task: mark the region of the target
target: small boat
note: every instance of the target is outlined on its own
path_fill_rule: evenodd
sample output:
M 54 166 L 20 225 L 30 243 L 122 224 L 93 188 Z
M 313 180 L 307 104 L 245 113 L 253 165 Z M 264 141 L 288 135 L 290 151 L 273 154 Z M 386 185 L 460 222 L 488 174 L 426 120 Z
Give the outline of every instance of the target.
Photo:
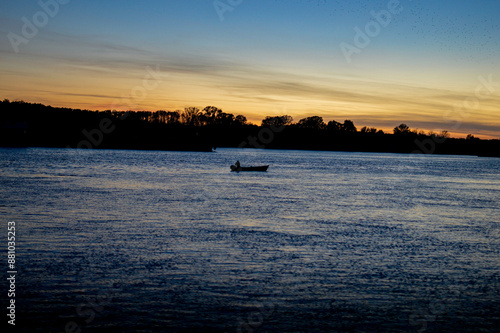
M 270 165 L 260 166 L 241 167 L 236 167 L 235 165 L 231 165 L 231 171 L 239 172 L 242 171 L 246 171 L 261 172 L 266 172 L 269 166 Z

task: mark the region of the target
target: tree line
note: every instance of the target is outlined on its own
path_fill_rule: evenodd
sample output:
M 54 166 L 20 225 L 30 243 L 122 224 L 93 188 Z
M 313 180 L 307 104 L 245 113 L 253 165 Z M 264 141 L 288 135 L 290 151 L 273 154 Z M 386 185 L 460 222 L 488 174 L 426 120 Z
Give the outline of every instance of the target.
M 333 120 L 326 122 L 319 116 L 309 116 L 296 121 L 289 115 L 266 116 L 259 125 L 250 124 L 245 116 L 227 113 L 214 106 L 207 106 L 202 109 L 195 107 L 187 107 L 183 110 L 169 111 L 95 111 L 65 108 L 57 108 L 40 104 L 3 100 L 0 104 L 0 146 L 126 149 L 185 150 L 210 151 L 216 147 L 239 147 L 281 149 L 304 149 L 379 152 L 458 154 L 498 156 L 500 152 L 500 140 L 479 140 L 470 133 L 466 139 L 450 138 L 448 132 L 434 133 L 411 128 L 403 123 L 395 127 L 391 133 L 372 127 L 363 127 L 358 130 L 353 121 L 347 120 L 340 122 Z

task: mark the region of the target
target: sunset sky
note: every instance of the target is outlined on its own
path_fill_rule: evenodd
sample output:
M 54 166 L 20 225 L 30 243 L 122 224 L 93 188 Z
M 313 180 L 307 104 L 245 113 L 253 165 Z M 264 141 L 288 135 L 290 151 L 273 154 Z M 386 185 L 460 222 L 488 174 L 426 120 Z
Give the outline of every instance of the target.
M 98 110 L 179 110 L 185 107 L 214 105 L 229 113 L 245 115 L 252 122 L 259 123 L 263 116 L 289 114 L 296 120 L 316 114 L 328 121 L 350 119 L 359 127 L 370 126 L 388 130 L 403 122 L 414 128 L 438 131 L 447 130 L 455 136 L 463 136 L 469 133 L 485 138 L 500 138 L 500 0 L 386 0 L 382 1 L 322 0 L 177 0 L 173 1 L 63 0 L 17 0 L 0 2 L 0 99 L 22 100 L 60 106 Z

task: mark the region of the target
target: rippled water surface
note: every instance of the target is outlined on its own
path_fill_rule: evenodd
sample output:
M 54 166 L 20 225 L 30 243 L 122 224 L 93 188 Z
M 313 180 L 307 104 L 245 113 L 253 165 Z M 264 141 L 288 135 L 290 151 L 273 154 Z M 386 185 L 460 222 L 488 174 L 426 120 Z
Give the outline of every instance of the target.
M 268 332 L 494 332 L 500 325 L 500 159 L 446 156 L 222 149 L 214 153 L 36 149 L 0 149 L 0 215 L 5 231 L 8 220 L 17 222 L 17 329 L 28 332 Z M 244 165 L 270 164 L 268 173 L 230 173 L 228 167 L 238 159 Z

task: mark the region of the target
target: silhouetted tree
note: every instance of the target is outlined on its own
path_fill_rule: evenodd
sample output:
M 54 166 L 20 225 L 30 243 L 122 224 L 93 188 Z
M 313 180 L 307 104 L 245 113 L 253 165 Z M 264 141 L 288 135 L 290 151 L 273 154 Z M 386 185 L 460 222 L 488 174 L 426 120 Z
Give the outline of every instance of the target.
M 179 111 L 169 111 L 171 112 L 166 112 L 164 122 L 168 124 L 176 124 L 180 123 L 180 118 L 181 116 Z
M 393 129 L 393 133 L 396 135 L 407 135 L 411 133 L 409 126 L 403 123 Z
M 413 129 L 415 130 L 411 130 L 411 133 L 415 134 L 413 135 L 421 136 L 425 136 L 425 131 L 420 129 Z
M 342 124 L 336 121 L 332 120 L 333 121 L 329 121 L 327 125 L 327 129 L 331 131 L 341 131 L 342 129 Z
M 280 127 L 290 125 L 293 123 L 293 119 L 291 116 L 287 115 L 284 115 L 280 116 L 268 116 L 263 119 L 261 125 L 263 127 L 269 127 L 273 126 L 276 127 Z
M 357 129 L 353 122 L 350 120 L 345 120 L 342 126 L 343 131 L 348 132 L 353 132 L 353 133 L 357 132 Z
M 446 138 L 446 139 L 450 138 L 450 135 L 448 131 L 444 130 L 439 133 L 441 134 L 438 134 L 438 137 L 442 138 Z
M 319 116 L 312 116 L 310 117 L 304 118 L 300 120 L 296 125 L 300 128 L 306 128 L 320 130 L 326 128 L 326 126 L 324 122 L 323 123 L 323 118 Z
M 360 132 L 363 133 L 369 134 L 373 134 L 377 133 L 377 129 L 372 127 L 373 128 L 369 128 L 365 126 L 366 127 L 361 128 Z
M 222 110 L 214 106 L 206 106 L 203 110 L 202 119 L 203 123 L 208 125 L 212 125 L 216 123 L 217 119 L 221 117 L 222 111 Z
M 239 116 L 238 121 L 233 114 L 223 112 L 222 110 L 216 107 L 212 106 L 206 106 L 203 110 L 200 116 L 200 123 L 203 124 L 208 125 L 225 126 L 229 126 L 237 124 L 245 124 L 247 119 L 243 116 Z
M 192 107 L 186 107 L 183 112 L 181 116 L 183 123 L 187 125 L 193 126 L 197 126 L 201 125 L 202 115 L 199 109 L 200 108 Z
M 221 112 L 216 117 L 213 124 L 215 125 L 224 126 L 228 126 L 233 125 L 233 124 L 235 120 L 235 116 L 232 114 Z
M 247 123 L 247 118 L 245 116 L 241 115 L 238 115 L 236 116 L 234 121 L 236 125 L 246 125 Z

